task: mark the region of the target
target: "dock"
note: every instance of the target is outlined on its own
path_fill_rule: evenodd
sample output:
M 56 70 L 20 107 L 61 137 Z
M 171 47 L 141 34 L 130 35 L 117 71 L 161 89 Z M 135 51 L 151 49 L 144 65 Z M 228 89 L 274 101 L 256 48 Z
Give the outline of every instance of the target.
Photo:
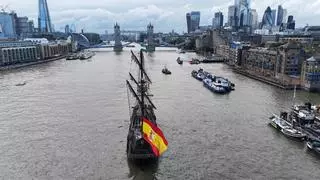
M 214 56 L 210 57 L 206 57 L 200 60 L 201 63 L 223 63 L 227 60 L 223 57 L 219 56 Z

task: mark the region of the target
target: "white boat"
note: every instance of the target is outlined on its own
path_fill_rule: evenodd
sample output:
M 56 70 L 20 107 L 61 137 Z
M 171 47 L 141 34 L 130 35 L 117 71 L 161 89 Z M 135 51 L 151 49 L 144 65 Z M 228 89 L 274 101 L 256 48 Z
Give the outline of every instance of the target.
M 281 131 L 284 135 L 288 137 L 297 139 L 302 140 L 304 140 L 307 136 L 306 134 L 301 131 L 298 130 L 293 128 L 284 128 L 286 129 L 282 129 Z
M 203 81 L 205 86 L 206 86 L 210 89 L 217 93 L 227 93 L 234 89 L 234 85 L 232 85 L 232 83 L 225 78 L 211 75 L 212 76 L 207 76 L 207 77 L 205 81 Z
M 271 122 L 270 120 L 270 125 L 271 125 L 275 128 L 281 131 L 282 129 L 286 129 L 290 128 L 290 127 L 289 123 L 285 121 L 285 120 L 274 114 L 272 115 L 274 116 L 270 117 Z
M 286 136 L 290 138 L 292 138 L 300 140 L 304 140 L 307 136 L 306 134 L 296 128 L 293 127 L 290 123 L 278 116 L 274 114 L 273 115 L 270 119 L 271 120 L 270 125 L 271 125 L 275 128 L 281 132 Z
M 316 140 L 308 140 L 306 144 L 308 149 L 313 150 L 316 152 L 320 154 L 320 141 Z
M 208 88 L 210 90 L 216 93 L 220 93 L 222 94 L 227 92 L 225 88 L 222 86 L 221 82 L 215 82 L 208 78 L 207 78 L 203 80 L 204 86 Z

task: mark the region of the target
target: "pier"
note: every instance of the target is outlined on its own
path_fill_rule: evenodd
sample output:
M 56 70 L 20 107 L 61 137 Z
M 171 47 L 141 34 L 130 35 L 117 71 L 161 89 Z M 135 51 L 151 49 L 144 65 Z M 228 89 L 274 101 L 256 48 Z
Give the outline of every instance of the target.
M 223 63 L 227 60 L 223 57 L 221 56 L 212 56 L 210 57 L 206 57 L 200 60 L 202 64 L 203 63 Z

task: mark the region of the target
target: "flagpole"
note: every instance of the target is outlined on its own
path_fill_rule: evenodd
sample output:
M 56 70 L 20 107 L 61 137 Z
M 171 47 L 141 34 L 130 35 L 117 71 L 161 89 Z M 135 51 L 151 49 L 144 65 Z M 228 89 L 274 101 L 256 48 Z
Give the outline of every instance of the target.
M 294 86 L 294 90 L 293 101 L 294 101 L 295 101 L 296 95 L 296 85 Z M 294 103 L 295 103 L 295 102 L 292 102 Z

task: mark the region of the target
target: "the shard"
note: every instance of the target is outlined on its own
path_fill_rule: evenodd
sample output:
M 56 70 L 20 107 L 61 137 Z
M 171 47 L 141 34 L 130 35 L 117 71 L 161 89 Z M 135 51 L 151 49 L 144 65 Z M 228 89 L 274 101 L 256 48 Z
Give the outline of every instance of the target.
M 49 11 L 48 7 L 47 0 L 39 0 L 39 9 L 38 24 L 39 32 L 47 33 L 51 33 L 52 31 L 52 26 Z

